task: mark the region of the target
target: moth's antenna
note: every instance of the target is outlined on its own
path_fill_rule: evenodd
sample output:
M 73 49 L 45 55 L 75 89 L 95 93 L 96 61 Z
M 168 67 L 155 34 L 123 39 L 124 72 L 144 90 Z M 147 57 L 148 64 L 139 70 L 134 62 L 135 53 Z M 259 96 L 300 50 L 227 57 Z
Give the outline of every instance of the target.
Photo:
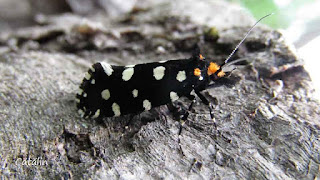
M 274 14 L 275 13 L 272 13 L 268 14 L 259 19 L 249 30 L 244 37 L 238 44 L 226 59 L 222 65 L 220 66 L 221 68 L 217 71 L 219 71 L 218 73 L 222 70 L 222 66 L 224 66 L 234 54 L 238 49 L 239 47 L 244 41 L 251 32 L 256 25 L 262 20 L 267 17 Z

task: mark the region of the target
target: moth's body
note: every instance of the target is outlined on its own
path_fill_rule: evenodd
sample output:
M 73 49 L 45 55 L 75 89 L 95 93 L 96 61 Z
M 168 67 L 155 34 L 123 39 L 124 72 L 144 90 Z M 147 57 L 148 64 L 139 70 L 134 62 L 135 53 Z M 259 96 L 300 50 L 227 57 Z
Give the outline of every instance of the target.
M 185 96 L 191 100 L 195 99 L 195 96 L 190 94 L 193 90 L 197 96 L 201 99 L 204 104 L 208 105 L 212 119 L 213 117 L 211 103 L 200 93 L 205 89 L 213 82 L 214 83 L 226 74 L 221 70 L 227 64 L 229 60 L 259 21 L 271 15 L 272 14 L 268 14 L 257 21 L 250 29 L 229 56 L 220 66 L 213 62 L 207 61 L 201 54 L 197 45 L 191 58 L 187 59 L 173 60 L 127 66 L 112 66 L 103 62 L 94 64 L 86 74 L 76 98 L 77 105 L 80 115 L 86 117 L 107 117 L 124 115 L 134 113 L 134 114 L 175 101 L 181 96 Z M 194 101 L 189 106 L 190 110 Z
M 80 91 L 77 96 L 79 112 L 82 116 L 105 117 L 110 117 L 142 112 L 152 108 L 167 104 L 176 100 L 180 97 L 184 96 L 194 100 L 194 96 L 191 93 L 193 89 L 197 93 L 205 89 L 209 84 L 210 80 L 208 71 L 211 63 L 207 61 L 199 54 L 199 56 L 194 56 L 189 59 L 173 60 L 164 61 L 126 66 L 112 66 L 103 62 L 94 64 L 87 73 L 80 87 Z

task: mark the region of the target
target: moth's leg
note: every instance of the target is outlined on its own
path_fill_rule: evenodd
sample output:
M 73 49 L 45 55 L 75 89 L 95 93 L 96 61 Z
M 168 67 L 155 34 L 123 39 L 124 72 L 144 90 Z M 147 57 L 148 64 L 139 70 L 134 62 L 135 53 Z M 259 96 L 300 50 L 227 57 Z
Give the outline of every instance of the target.
M 169 110 L 173 113 L 174 119 L 179 120 L 179 126 L 178 137 L 178 141 L 180 153 L 184 156 L 186 156 L 185 155 L 180 144 L 181 140 L 180 141 L 180 136 L 182 132 L 183 127 L 185 123 L 185 119 L 186 121 L 189 114 L 189 112 L 192 108 L 195 102 L 195 96 L 193 95 L 188 95 L 187 98 L 192 101 L 188 108 L 188 109 L 182 104 L 178 104 L 178 106 L 175 106 L 172 102 L 167 105 Z
M 141 113 L 131 113 L 133 114 L 129 114 L 124 117 L 126 118 L 123 118 L 123 124 L 122 128 L 123 126 L 122 132 L 125 133 L 129 127 L 133 126 L 133 124 L 134 124 L 136 120 L 135 117 L 138 117 L 138 119 L 141 119 L 140 116 Z
M 185 117 L 186 115 L 184 114 L 188 113 L 187 110 L 187 108 L 180 103 L 177 104 L 179 105 L 175 105 L 171 102 L 167 104 L 167 106 L 170 112 L 172 112 L 173 116 L 175 120 L 182 120 L 184 116 Z
M 187 109 L 182 103 L 178 103 L 178 105 L 175 105 L 171 102 L 167 104 L 168 109 L 172 112 L 175 119 L 178 120 L 184 120 L 182 121 L 186 120 L 189 114 L 189 112 L 192 108 L 195 102 L 195 96 L 193 95 L 187 95 L 189 96 L 185 96 L 190 100 L 191 100 L 191 104 L 190 104 Z
M 180 144 L 181 140 L 180 141 L 180 136 L 184 125 L 186 121 L 182 120 L 181 115 L 186 116 L 182 110 L 181 111 L 181 106 L 176 106 L 171 102 L 167 104 L 168 109 L 173 113 L 173 115 L 174 119 L 179 121 L 179 125 L 178 129 L 179 127 L 178 134 L 178 140 L 177 140 L 178 142 L 179 150 L 182 155 L 185 156 L 185 155 Z
M 195 92 L 197 95 L 205 105 L 207 105 L 209 109 L 211 119 L 214 119 L 213 111 L 213 107 L 212 103 L 210 103 L 204 95 L 199 91 L 195 90 Z
M 190 101 L 191 99 L 191 103 L 188 108 L 188 112 L 187 110 L 184 115 L 183 115 L 181 119 L 184 120 L 186 120 L 189 115 L 189 110 L 190 112 L 196 100 L 194 95 L 188 95 L 187 97 Z
M 172 102 L 171 102 L 167 104 L 167 106 L 170 112 L 172 113 L 175 120 L 177 119 L 178 110 L 179 108 L 175 106 Z
M 214 119 L 213 108 L 212 102 L 211 104 L 200 91 L 195 91 L 195 92 L 202 101 L 202 102 L 208 106 L 209 108 L 210 116 L 213 121 L 213 124 L 215 128 L 216 130 L 217 128 L 217 125 Z M 219 133 L 220 133 L 219 130 L 217 130 L 218 132 Z

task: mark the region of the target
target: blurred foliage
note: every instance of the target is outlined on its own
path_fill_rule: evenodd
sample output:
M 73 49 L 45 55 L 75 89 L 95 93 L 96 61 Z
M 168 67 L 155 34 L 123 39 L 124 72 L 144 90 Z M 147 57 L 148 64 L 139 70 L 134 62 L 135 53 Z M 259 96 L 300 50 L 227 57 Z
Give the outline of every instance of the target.
M 266 15 L 266 14 L 275 13 L 274 15 L 267 18 L 267 19 L 263 20 L 263 23 L 268 25 L 273 28 L 278 29 L 287 29 L 294 20 L 295 20 L 297 11 L 302 7 L 308 4 L 315 2 L 317 0 L 230 0 L 233 2 L 238 3 L 250 11 L 255 18 L 258 19 Z

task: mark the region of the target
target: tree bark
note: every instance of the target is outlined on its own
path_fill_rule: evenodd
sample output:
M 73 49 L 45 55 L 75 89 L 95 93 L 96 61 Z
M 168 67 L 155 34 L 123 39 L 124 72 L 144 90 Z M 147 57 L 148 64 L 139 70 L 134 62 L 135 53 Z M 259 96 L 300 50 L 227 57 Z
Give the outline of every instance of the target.
M 172 114 L 165 105 L 140 114 L 111 118 L 105 118 L 99 121 L 84 119 L 79 116 L 75 104 L 75 96 L 84 74 L 93 62 L 103 61 L 116 65 L 125 65 L 172 59 L 187 58 L 191 56 L 192 48 L 195 43 L 199 43 L 203 54 L 206 58 L 221 63 L 243 37 L 254 21 L 238 8 L 225 3 L 211 3 L 207 6 L 191 1 L 179 2 L 169 2 L 156 5 L 146 1 L 142 6 L 138 4 L 132 12 L 119 17 L 104 16 L 101 12 L 84 19 L 76 14 L 50 15 L 41 17 L 41 25 L 0 33 L 0 90 L 1 176 L 5 178 L 34 179 L 64 178 L 101 179 L 313 179 L 319 178 L 319 167 L 320 163 L 319 122 L 320 116 L 319 103 L 313 96 L 313 90 L 310 78 L 303 66 L 303 61 L 299 59 L 280 33 L 259 24 L 241 46 L 233 59 L 246 58 L 248 63 L 238 64 L 225 85 L 209 89 L 205 95 L 211 102 L 215 102 L 214 111 L 215 120 L 211 120 L 207 107 L 199 101 L 191 111 L 188 120 L 184 123 L 174 120 Z M 188 99 L 180 98 L 181 105 L 187 106 L 191 103 Z

